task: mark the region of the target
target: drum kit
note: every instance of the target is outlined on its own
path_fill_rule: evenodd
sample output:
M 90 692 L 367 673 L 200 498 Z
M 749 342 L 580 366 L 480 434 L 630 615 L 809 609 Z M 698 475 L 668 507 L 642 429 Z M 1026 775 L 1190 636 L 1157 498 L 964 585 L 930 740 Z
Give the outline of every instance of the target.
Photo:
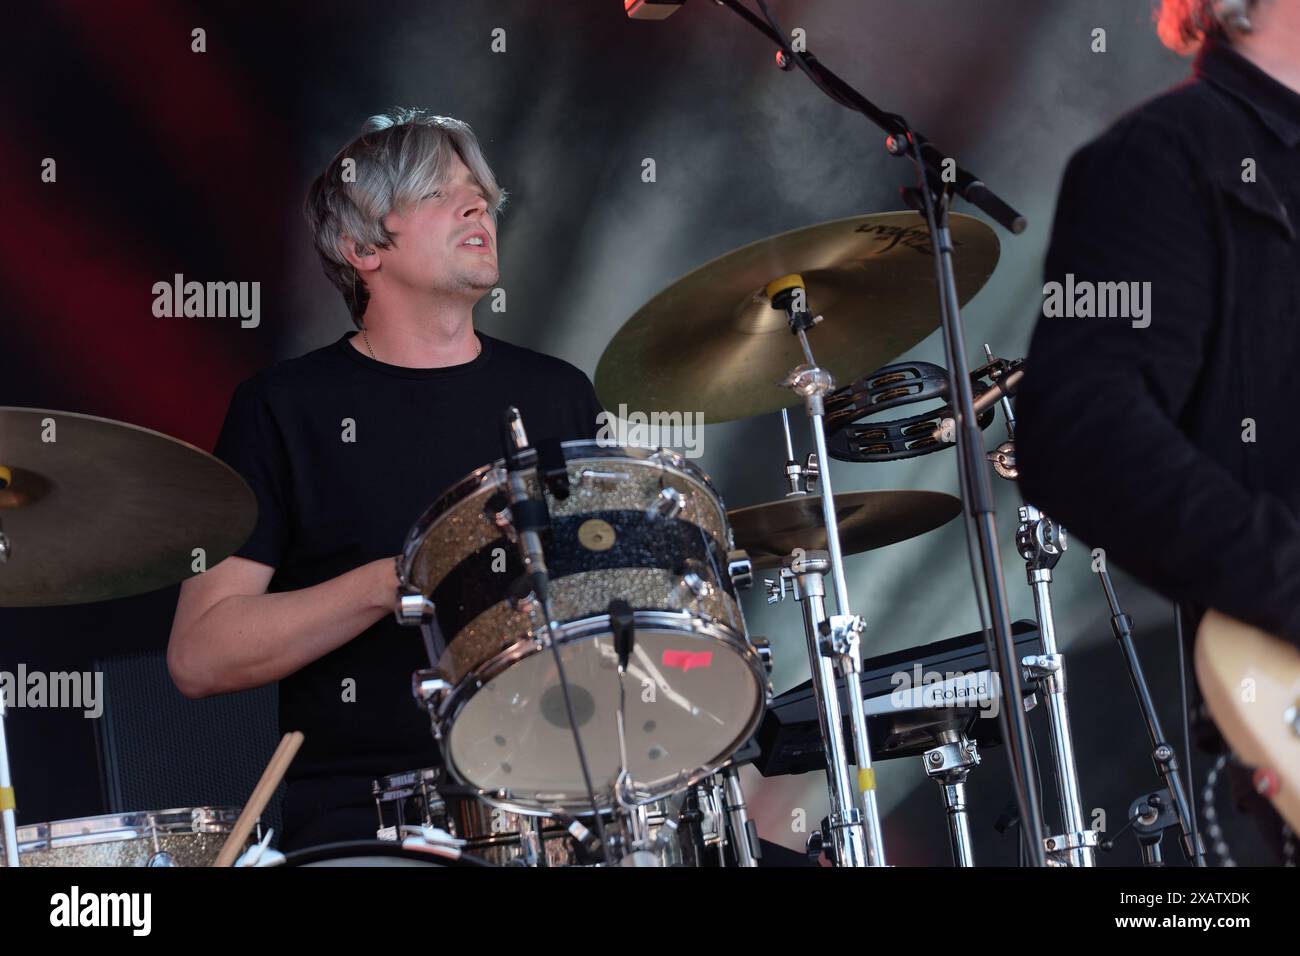
M 261 840 L 249 846 L 237 865 L 757 866 L 762 851 L 737 772 L 744 763 L 790 764 L 785 721 L 799 707 L 812 728 L 793 764 L 825 769 L 830 811 L 810 845 L 837 866 L 887 866 L 873 762 L 873 739 L 890 755 L 917 754 L 943 790 L 955 863 L 974 864 L 963 790 L 983 739 L 999 739 L 1012 748 L 1023 844 L 1031 863 L 1092 867 L 1098 835 L 1084 823 L 1050 593 L 1052 570 L 1067 545 L 1062 528 L 1026 504 L 1015 537 L 1035 599 L 1037 635 L 1009 625 L 992 527 L 987 471 L 1015 479 L 1014 424 L 1009 398 L 1022 374 L 1021 361 L 994 358 L 969 371 L 957 313 L 994 272 L 1000 245 L 989 225 L 946 210 L 952 192 L 967 197 L 1017 233 L 1024 221 L 956 166 L 954 186 L 910 191 L 909 210 L 834 220 L 763 239 L 707 263 L 669 285 L 626 321 L 600 358 L 594 385 L 604 405 L 652 413 L 700 412 L 713 424 L 780 412 L 786 455 L 771 471 L 784 496 L 729 511 L 710 476 L 675 450 L 599 441 L 531 441 L 517 409 L 502 409 L 502 459 L 476 469 L 436 499 L 410 530 L 399 558 L 395 618 L 419 631 L 431 665 L 413 675 L 412 692 L 443 758 L 440 767 L 400 768 L 374 783 L 377 838 L 281 855 Z M 71 413 L 0 408 L 0 562 L 0 606 L 75 603 L 139 593 L 179 581 L 234 552 L 254 527 L 256 502 L 237 474 L 200 450 L 145 429 Z M 910 670 L 897 656 L 864 661 L 865 620 L 852 611 L 844 558 L 882 548 L 940 527 L 964 511 L 983 627 L 971 643 L 921 649 L 913 661 L 963 660 L 977 681 L 918 689 L 918 696 L 876 693 L 883 669 Z M 16 830 L 0 708 L 0 798 L 8 866 L 89 862 L 203 866 L 241 832 L 229 808 L 205 807 L 60 821 Z M 790 595 L 800 604 L 811 684 L 772 700 L 772 646 L 750 632 L 740 601 L 756 570 L 770 570 L 769 604 Z M 963 497 L 913 490 L 835 493 L 829 462 L 892 462 L 957 445 Z M 1047 835 L 1025 752 L 1024 710 L 1042 700 L 1049 722 L 1062 832 Z M 807 56 L 798 64 L 822 86 L 890 131 L 890 151 L 932 166 L 945 159 L 895 116 L 878 110 Z M 897 358 L 942 326 L 949 368 Z M 796 456 L 788 409 L 802 405 L 814 441 L 811 455 Z M 1001 405 L 1010 439 L 987 456 L 978 439 Z M 882 422 L 879 413 L 928 400 L 942 406 Z M 991 737 L 977 719 L 997 700 L 1000 732 Z M 793 54 L 773 30 L 788 67 Z
M 250 837 L 236 865 L 756 866 L 762 853 L 738 774 L 745 763 L 776 774 L 825 768 L 830 813 L 810 841 L 811 854 L 842 866 L 887 865 L 875 792 L 873 740 L 887 758 L 916 754 L 942 789 L 955 863 L 974 865 L 964 789 L 982 746 L 1006 740 L 977 719 L 1007 693 L 977 635 L 959 649 L 970 682 L 914 699 L 880 690 L 882 678 L 937 663 L 951 641 L 864 661 L 864 621 L 852 612 L 842 561 L 937 529 L 962 513 L 956 496 L 920 490 L 833 491 L 827 462 L 889 462 L 951 448 L 953 411 L 947 370 L 926 362 L 894 361 L 837 389 L 858 362 L 888 360 L 930 333 L 936 321 L 917 305 L 934 266 L 914 212 L 840 219 L 754 243 L 693 271 L 631 316 L 606 349 L 594 378 L 604 404 L 699 412 L 712 423 L 779 411 L 786 453 L 770 472 L 784 497 L 729 511 L 713 479 L 675 450 L 594 440 L 531 443 L 517 410 L 502 410 L 503 459 L 478 468 L 436 499 L 410 530 L 398 561 L 397 621 L 419 629 L 431 666 L 412 675 L 413 702 L 427 713 L 443 765 L 396 771 L 374 782 L 377 839 L 283 854 Z M 73 413 L 8 407 L 0 414 L 0 607 L 69 604 L 139 594 L 180 580 L 232 554 L 253 528 L 257 505 L 245 482 L 226 465 L 196 448 L 144 428 Z M 16 827 L 0 717 L 0 790 L 7 865 L 212 865 L 234 831 L 238 808 L 210 806 L 115 814 Z M 1049 586 L 1066 541 L 1060 526 L 1025 504 L 1015 536 L 1037 607 L 1037 626 L 1016 633 L 1024 708 L 1045 705 L 1064 832 L 1042 841 L 1050 864 L 1094 866 L 1097 834 L 1084 824 Z M 758 570 L 776 573 L 766 584 L 769 604 L 791 595 L 800 603 L 811 682 L 773 700 L 770 642 L 751 633 L 740 600 Z M 976 424 L 988 429 L 999 405 L 1014 436 L 1011 404 L 1023 363 L 988 356 L 970 375 Z M 965 254 L 958 284 L 963 300 L 975 295 L 997 262 L 996 237 L 977 220 L 953 215 L 953 235 Z M 804 405 L 816 450 L 801 460 L 795 450 L 788 405 Z M 986 454 L 995 475 L 1015 479 L 1014 441 Z M 935 407 L 885 422 L 880 413 L 926 402 Z M 685 327 L 692 329 L 699 348 L 673 350 Z M 790 739 L 805 724 L 793 764 Z M 817 363 L 824 341 L 832 370 Z
M 530 442 L 517 414 L 503 424 L 503 460 L 479 468 L 437 498 L 411 529 L 399 560 L 397 619 L 420 629 L 432 665 L 412 677 L 415 702 L 427 711 L 444 766 L 401 771 L 374 783 L 380 840 L 494 865 L 755 865 L 761 851 L 738 778 L 771 698 L 771 647 L 748 629 L 740 598 L 758 570 L 776 570 L 799 598 L 822 720 L 832 805 L 829 854 L 844 865 L 883 861 L 860 692 L 841 697 L 834 684 L 861 672 L 861 619 L 848 614 L 840 569 L 843 556 L 881 548 L 941 526 L 961 511 L 952 495 L 912 490 L 834 493 L 824 463 L 848 441 L 863 454 L 883 446 L 854 423 L 865 413 L 926 392 L 895 369 L 835 393 L 832 374 L 812 362 L 812 342 L 825 340 L 841 375 L 920 341 L 935 325 L 915 303 L 931 265 L 918 250 L 914 214 L 894 213 L 840 220 L 755 243 L 695 271 L 645 305 L 614 338 L 596 372 L 605 403 L 700 409 L 711 422 L 781 410 L 787 450 L 779 475 L 786 497 L 729 512 L 711 477 L 676 451 L 598 441 Z M 1 605 L 26 606 L 80 603 L 140 593 L 176 582 L 232 554 L 252 529 L 257 506 L 246 484 L 226 465 L 193 447 L 146 429 L 69 412 L 0 409 Z M 5 807 L 9 864 L 197 865 L 212 862 L 234 823 L 235 808 L 197 807 L 90 817 L 16 828 Z M 977 292 L 998 257 L 991 230 L 972 219 L 957 218 L 955 230 L 971 264 L 960 280 L 965 298 Z M 817 452 L 796 463 L 785 404 L 802 400 L 814 425 Z M 932 413 L 907 427 L 902 454 L 945 447 L 927 435 L 941 420 Z M 700 344 L 685 355 L 671 348 L 686 325 Z M 295 862 L 258 844 L 257 864 Z M 355 847 L 339 858 L 404 859 Z M 809 308 L 842 310 L 823 324 Z M 839 731 L 846 715 L 855 731 L 847 741 Z M 13 793 L 2 756 L 0 786 Z

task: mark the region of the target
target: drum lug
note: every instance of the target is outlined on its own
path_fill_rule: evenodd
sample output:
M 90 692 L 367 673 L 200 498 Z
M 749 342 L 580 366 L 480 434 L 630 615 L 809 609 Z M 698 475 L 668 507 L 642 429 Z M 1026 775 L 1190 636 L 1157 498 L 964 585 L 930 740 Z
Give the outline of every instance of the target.
M 417 592 L 400 595 L 395 616 L 399 624 L 406 626 L 418 626 L 434 614 L 434 604 L 426 595 Z
M 451 684 L 438 676 L 438 671 L 431 669 L 421 669 L 414 672 L 412 679 L 412 693 L 418 705 L 432 716 L 440 709 L 444 698 L 454 689 Z M 433 735 L 440 744 L 441 738 L 438 722 L 433 720 Z
M 651 505 L 646 508 L 646 517 L 652 520 L 676 518 L 681 512 L 687 501 L 687 496 L 674 487 L 666 486 L 661 489 L 658 497 Z
M 752 562 L 747 552 L 741 548 L 727 552 L 727 572 L 735 589 L 740 590 L 749 590 L 753 584 L 753 571 Z
M 685 465 L 685 458 L 678 453 L 670 449 L 664 448 L 659 448 L 650 456 L 650 460 L 654 461 L 660 468 L 670 467 L 681 470 Z
M 680 580 L 674 592 L 674 599 L 680 602 L 687 592 L 691 593 L 693 601 L 697 602 L 711 596 L 714 590 L 714 585 L 701 573 L 704 569 L 701 563 L 694 559 L 687 559 L 680 572 Z

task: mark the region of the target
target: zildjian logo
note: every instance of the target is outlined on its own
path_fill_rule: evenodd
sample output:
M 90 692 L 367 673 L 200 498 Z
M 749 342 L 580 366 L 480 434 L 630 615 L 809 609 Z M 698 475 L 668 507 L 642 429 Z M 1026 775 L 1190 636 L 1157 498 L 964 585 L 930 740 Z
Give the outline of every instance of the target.
M 903 227 L 878 224 L 863 224 L 856 228 L 855 232 L 862 233 L 887 244 L 876 250 L 876 254 L 882 254 L 890 251 L 899 244 L 925 255 L 934 255 L 928 231 L 922 227 Z M 954 240 L 953 245 L 961 245 Z

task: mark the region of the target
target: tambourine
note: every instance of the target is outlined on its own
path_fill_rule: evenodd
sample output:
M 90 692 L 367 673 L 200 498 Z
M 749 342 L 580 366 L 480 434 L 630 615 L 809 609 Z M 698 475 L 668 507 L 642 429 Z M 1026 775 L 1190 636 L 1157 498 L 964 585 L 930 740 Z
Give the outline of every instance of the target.
M 934 434 L 946 418 L 953 418 L 952 404 L 948 402 L 941 407 L 903 418 L 886 421 L 860 421 L 868 416 L 901 406 L 948 398 L 948 373 L 944 368 L 928 362 L 905 362 L 885 366 L 830 394 L 825 400 L 826 424 L 829 452 L 834 459 L 851 462 L 877 462 L 907 459 L 952 447 L 951 443 L 936 440 Z M 974 399 L 993 387 L 980 380 L 987 374 L 1003 372 L 1011 363 L 996 360 L 970 374 Z M 996 410 L 996 403 L 977 416 L 978 427 L 985 429 L 992 423 Z

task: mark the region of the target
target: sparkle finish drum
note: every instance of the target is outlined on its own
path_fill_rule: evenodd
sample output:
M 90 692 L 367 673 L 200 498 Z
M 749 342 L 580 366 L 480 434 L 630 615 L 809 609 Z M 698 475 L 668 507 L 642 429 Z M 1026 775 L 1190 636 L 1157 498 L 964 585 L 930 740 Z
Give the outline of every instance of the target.
M 705 474 L 673 451 L 570 441 L 563 446 L 570 492 L 558 499 L 529 472 L 528 493 L 547 499 L 552 527 L 543 537 L 550 578 L 551 618 L 599 805 L 609 806 L 621 763 L 616 725 L 620 694 L 609 602 L 619 598 L 631 606 L 634 638 L 625 696 L 628 769 L 639 800 L 664 798 L 710 773 L 750 737 L 762 717 L 767 694 L 766 667 L 747 637 L 729 558 L 732 539 L 724 505 Z M 440 497 L 410 532 L 397 569 L 404 592 L 431 599 L 442 635 L 435 672 L 444 685 L 427 704 L 446 760 L 455 778 L 527 809 L 583 813 L 591 810 L 542 614 L 524 579 L 509 513 L 504 462 L 480 468 Z
M 198 807 L 84 817 L 20 827 L 17 831 L 20 865 L 24 867 L 93 866 L 124 867 L 166 866 L 201 867 L 215 862 L 239 815 L 238 808 Z

